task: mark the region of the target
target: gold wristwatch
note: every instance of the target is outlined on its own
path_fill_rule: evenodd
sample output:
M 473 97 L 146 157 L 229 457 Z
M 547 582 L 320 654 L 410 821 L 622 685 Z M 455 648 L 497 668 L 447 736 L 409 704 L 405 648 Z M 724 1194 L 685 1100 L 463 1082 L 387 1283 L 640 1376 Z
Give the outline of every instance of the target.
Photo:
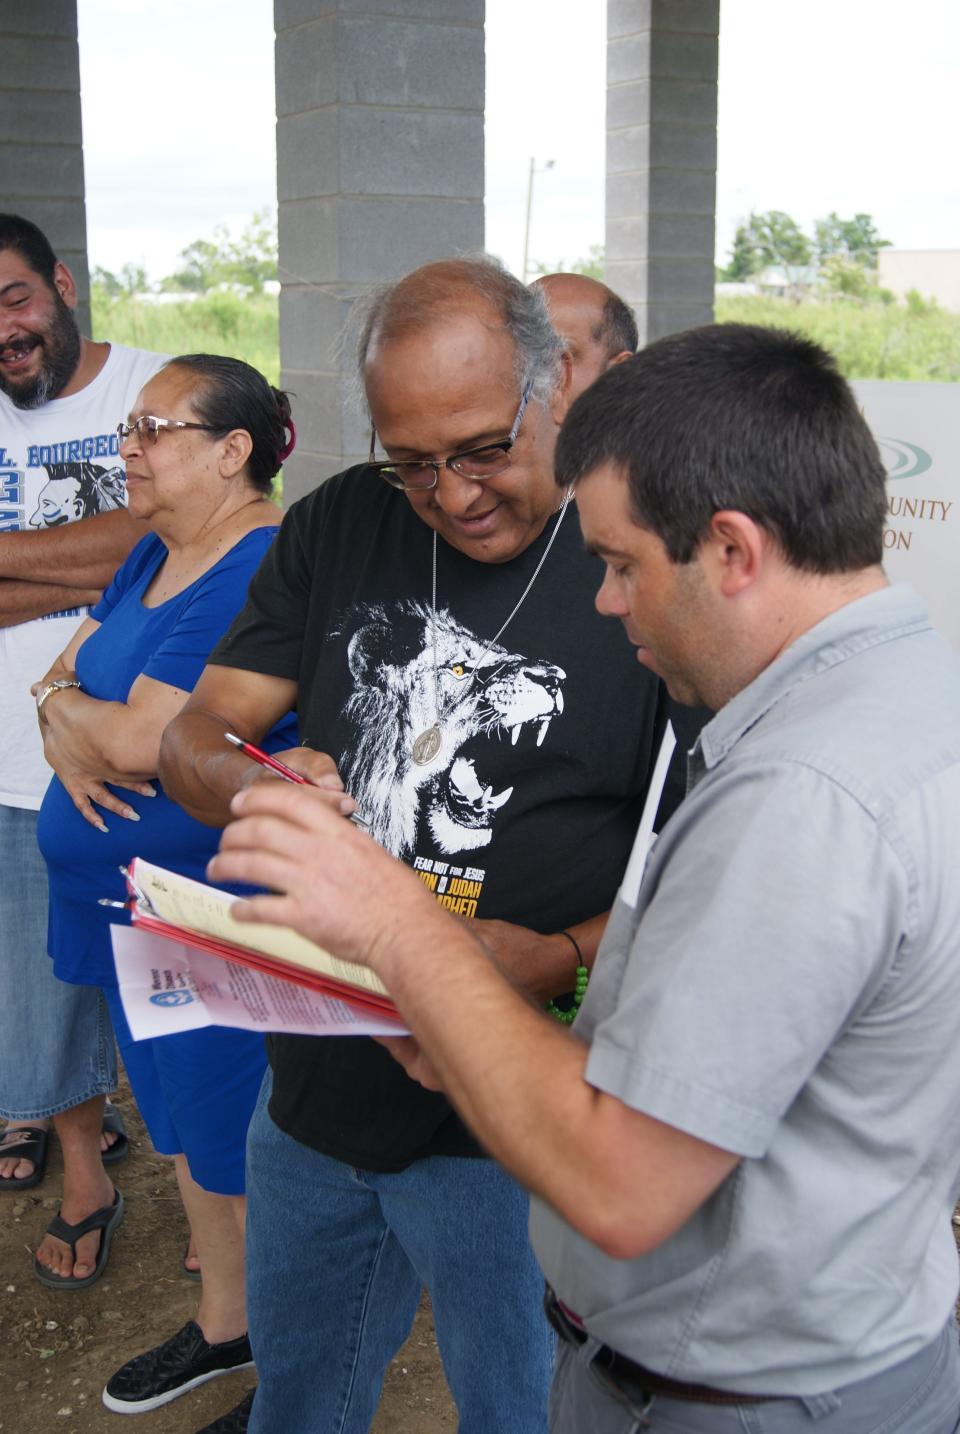
M 36 707 L 38 718 L 42 718 L 42 711 L 44 703 L 51 694 L 58 691 L 70 688 L 80 689 L 81 685 L 79 681 L 75 679 L 60 678 L 52 681 L 41 690 L 36 699 Z

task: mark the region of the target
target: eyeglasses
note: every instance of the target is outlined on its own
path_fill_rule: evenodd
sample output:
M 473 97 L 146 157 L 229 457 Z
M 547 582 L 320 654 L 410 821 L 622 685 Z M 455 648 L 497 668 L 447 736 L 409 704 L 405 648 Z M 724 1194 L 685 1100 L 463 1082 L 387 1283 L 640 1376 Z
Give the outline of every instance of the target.
M 496 443 L 454 454 L 444 459 L 428 459 L 375 461 L 376 430 L 372 429 L 368 465 L 393 487 L 405 491 L 426 491 L 437 487 L 441 469 L 449 469 L 476 482 L 481 482 L 505 472 L 511 466 L 510 452 L 516 441 L 525 411 L 533 390 L 533 382 L 525 386 L 514 422 L 506 438 Z
M 137 435 L 141 441 L 148 441 L 155 445 L 161 430 L 172 430 L 195 429 L 209 431 L 222 431 L 211 425 L 156 417 L 152 415 L 142 415 L 132 424 L 119 423 L 116 430 L 118 445 L 122 445 L 133 435 Z

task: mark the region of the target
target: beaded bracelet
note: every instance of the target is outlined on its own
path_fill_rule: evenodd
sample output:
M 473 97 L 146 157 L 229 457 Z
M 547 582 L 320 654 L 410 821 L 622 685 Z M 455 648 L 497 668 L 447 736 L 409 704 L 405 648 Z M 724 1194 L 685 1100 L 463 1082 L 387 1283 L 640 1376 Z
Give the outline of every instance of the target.
M 545 1009 L 547 1013 L 564 1025 L 571 1025 L 575 1019 L 582 1003 L 589 981 L 589 972 L 584 963 L 581 949 L 573 936 L 565 929 L 557 933 L 566 938 L 572 945 L 576 954 L 578 963 L 575 975 L 575 984 L 571 999 L 571 1005 L 566 1009 L 561 1009 L 552 998 L 547 1002 Z

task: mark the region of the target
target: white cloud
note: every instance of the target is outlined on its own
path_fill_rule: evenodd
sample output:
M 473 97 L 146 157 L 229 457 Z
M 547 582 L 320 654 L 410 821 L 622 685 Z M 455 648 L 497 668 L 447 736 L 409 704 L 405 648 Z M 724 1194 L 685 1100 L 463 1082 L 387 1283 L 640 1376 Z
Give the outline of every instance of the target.
M 161 11 L 142 0 L 78 0 L 89 250 L 91 261 L 115 270 L 128 260 L 144 263 L 155 278 L 171 270 L 182 247 L 199 237 L 208 237 L 218 223 L 240 228 L 257 209 L 276 204 L 272 6 L 265 0 L 232 0 L 229 4 L 203 0 L 167 0 Z
M 727 0 L 721 7 L 718 192 L 718 250 L 727 250 L 736 222 L 752 209 L 784 209 L 805 226 L 834 209 L 845 217 L 861 211 L 873 215 L 881 233 L 900 247 L 959 247 L 957 166 L 952 152 L 956 143 L 956 96 L 960 83 L 960 8 L 951 0 L 916 0 L 907 8 L 893 0 L 810 0 L 802 7 L 771 6 L 767 0 Z
M 881 232 L 901 247 L 960 247 L 955 110 L 960 84 L 960 7 L 955 0 L 914 0 L 907 11 L 893 0 L 811 0 L 799 9 L 762 0 L 723 0 L 721 19 L 717 252 L 726 253 L 737 220 L 753 209 L 783 208 L 805 225 L 829 211 L 872 213 Z M 145 263 L 154 277 L 170 271 L 180 248 L 224 222 L 239 228 L 256 209 L 275 202 L 273 38 L 271 0 L 170 0 L 159 10 L 153 0 L 78 0 L 90 260 L 115 269 L 128 260 Z M 551 264 L 575 259 L 604 238 L 605 5 L 599 0 L 487 0 L 486 206 L 488 247 L 518 270 L 521 264 L 529 159 L 556 161 L 553 169 L 536 175 L 530 249 L 532 258 Z

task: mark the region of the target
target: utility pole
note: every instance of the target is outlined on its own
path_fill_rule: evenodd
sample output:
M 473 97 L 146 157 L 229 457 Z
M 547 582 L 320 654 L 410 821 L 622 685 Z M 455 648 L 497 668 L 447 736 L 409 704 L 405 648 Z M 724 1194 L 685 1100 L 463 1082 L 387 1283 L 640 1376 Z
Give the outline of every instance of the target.
M 543 172 L 554 167 L 555 162 L 552 158 L 546 162 L 542 169 L 538 170 L 535 164 L 535 158 L 531 156 L 529 167 L 523 257 L 522 282 L 526 284 L 528 280 L 529 268 L 529 243 L 532 207 L 534 180 L 535 173 Z

